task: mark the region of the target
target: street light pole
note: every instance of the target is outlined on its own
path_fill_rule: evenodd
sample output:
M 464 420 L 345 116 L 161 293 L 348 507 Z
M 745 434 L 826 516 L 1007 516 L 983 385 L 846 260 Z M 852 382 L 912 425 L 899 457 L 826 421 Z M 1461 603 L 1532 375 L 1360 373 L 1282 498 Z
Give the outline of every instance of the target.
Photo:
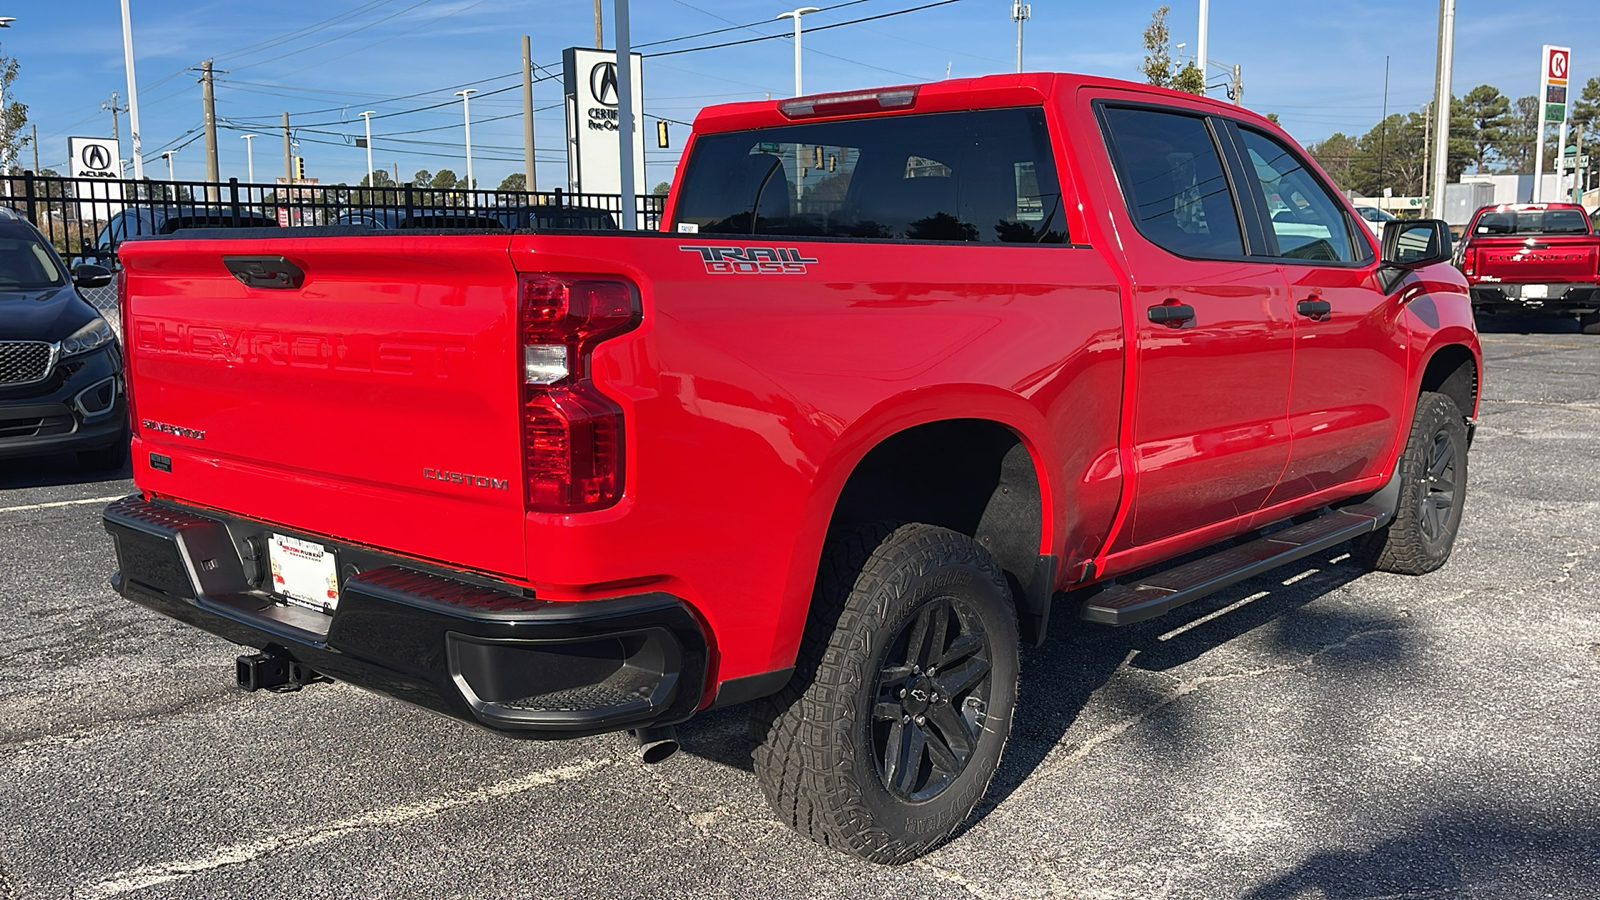
M 173 158 L 178 151 L 174 150 L 170 151 L 165 151 L 160 155 L 166 160 L 169 173 L 169 181 L 175 181 L 174 167 Z
M 1208 76 L 1208 38 L 1209 16 L 1209 0 L 1199 0 L 1199 19 L 1196 58 L 1198 68 L 1202 77 L 1202 96 L 1205 92 L 1204 85 Z
M 455 92 L 455 95 L 462 97 L 464 118 L 466 162 L 466 180 L 468 193 L 469 205 L 473 205 L 471 192 L 474 185 L 472 167 L 470 121 L 470 95 L 479 92 L 475 89 L 468 89 Z
M 1031 6 L 1023 3 L 1019 0 L 1014 0 L 1012 18 L 1016 21 L 1017 27 L 1016 62 L 1016 71 L 1020 74 L 1023 70 L 1023 38 L 1024 22 L 1031 17 Z
M 369 182 L 369 187 L 375 187 L 374 180 L 373 157 L 370 118 L 375 112 L 370 110 L 359 113 L 365 122 L 365 132 L 367 173 L 366 177 Z
M 1438 63 L 1434 112 L 1434 137 L 1432 183 L 1430 187 L 1430 217 L 1444 218 L 1444 196 L 1448 173 L 1448 152 L 1455 15 L 1455 0 L 1440 0 Z
M 143 168 L 141 131 L 140 127 L 137 96 L 133 43 L 129 5 L 129 0 L 121 0 L 121 9 L 126 77 L 128 89 L 128 104 L 130 123 L 131 155 L 135 179 L 141 180 L 145 177 Z
M 253 139 L 259 135 L 251 134 L 241 135 L 241 139 L 245 140 L 247 144 L 247 183 L 253 184 L 255 182 L 253 168 Z
M 793 18 L 794 25 L 794 96 L 798 97 L 803 95 L 802 80 L 802 71 L 801 40 L 802 30 L 801 17 L 806 14 L 821 11 L 816 7 L 801 7 L 794 10 L 779 14 L 776 19 Z

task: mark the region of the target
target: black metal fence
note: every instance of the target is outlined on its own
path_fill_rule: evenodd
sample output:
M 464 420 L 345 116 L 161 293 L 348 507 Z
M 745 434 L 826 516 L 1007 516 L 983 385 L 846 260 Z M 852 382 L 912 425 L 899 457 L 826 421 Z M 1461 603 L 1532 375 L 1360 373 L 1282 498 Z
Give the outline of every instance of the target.
M 10 207 L 30 219 L 69 261 L 114 261 L 117 244 L 130 237 L 201 227 L 295 227 L 344 224 L 381 228 L 539 229 L 544 230 L 618 228 L 623 204 L 619 195 L 557 191 L 537 192 L 437 188 L 412 184 L 373 187 L 301 183 L 247 184 L 234 179 L 224 182 L 165 181 L 50 177 L 27 173 L 0 177 L 0 205 Z M 635 228 L 653 230 L 659 226 L 665 197 L 648 195 L 638 197 Z

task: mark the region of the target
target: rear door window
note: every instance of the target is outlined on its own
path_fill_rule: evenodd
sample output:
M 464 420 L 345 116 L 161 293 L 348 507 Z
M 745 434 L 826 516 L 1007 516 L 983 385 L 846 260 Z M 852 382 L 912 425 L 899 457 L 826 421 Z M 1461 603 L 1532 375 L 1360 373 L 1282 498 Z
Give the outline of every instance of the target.
M 1066 243 L 1066 218 L 1043 110 L 1031 107 L 820 122 L 698 137 L 682 181 L 674 229 L 708 234 L 804 236 L 991 243 Z
M 1176 255 L 1196 258 L 1239 257 L 1245 254 L 1236 204 L 1211 130 L 1204 118 L 1175 111 L 1105 106 L 1100 113 L 1126 205 L 1141 235 Z

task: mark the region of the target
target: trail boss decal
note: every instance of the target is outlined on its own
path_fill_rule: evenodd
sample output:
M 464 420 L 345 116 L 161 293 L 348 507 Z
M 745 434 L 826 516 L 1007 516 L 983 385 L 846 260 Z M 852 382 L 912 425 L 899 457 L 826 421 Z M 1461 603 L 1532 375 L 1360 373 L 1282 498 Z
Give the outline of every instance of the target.
M 679 250 L 699 253 L 708 274 L 806 274 L 808 264 L 816 263 L 817 259 L 803 256 L 797 248 L 693 245 L 680 245 Z

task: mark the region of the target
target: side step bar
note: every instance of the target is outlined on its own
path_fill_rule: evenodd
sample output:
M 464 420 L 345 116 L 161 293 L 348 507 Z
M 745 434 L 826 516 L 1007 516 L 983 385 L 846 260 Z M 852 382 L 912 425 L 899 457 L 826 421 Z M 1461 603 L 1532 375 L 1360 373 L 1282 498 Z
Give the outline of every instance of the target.
M 1324 514 L 1310 521 L 1274 532 L 1249 543 L 1225 549 L 1213 555 L 1147 576 L 1135 584 L 1112 584 L 1084 602 L 1080 615 L 1087 621 L 1116 626 L 1128 625 L 1154 618 L 1194 600 L 1254 576 L 1383 527 L 1392 517 L 1394 508 L 1380 503 L 1352 505 Z

